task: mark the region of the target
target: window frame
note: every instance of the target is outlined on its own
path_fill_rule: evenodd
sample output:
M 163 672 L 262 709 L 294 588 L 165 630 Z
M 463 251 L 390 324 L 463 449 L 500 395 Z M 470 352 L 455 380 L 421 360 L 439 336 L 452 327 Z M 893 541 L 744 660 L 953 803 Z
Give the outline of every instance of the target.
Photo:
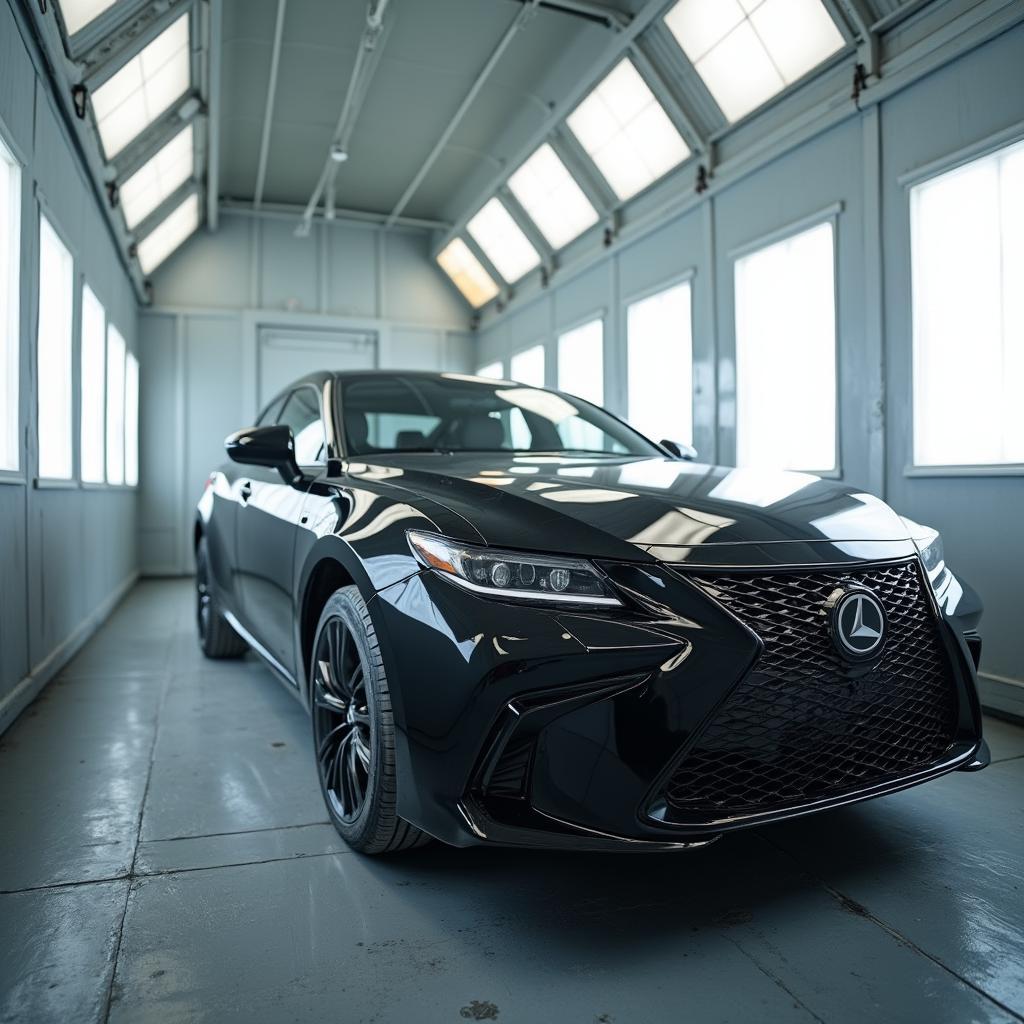
M 1024 141 L 1024 121 L 1020 121 L 1004 129 L 986 136 L 966 146 L 905 172 L 897 178 L 897 184 L 904 192 L 904 225 L 907 248 L 906 267 L 911 290 L 913 286 L 913 241 L 911 205 L 913 188 L 972 162 L 995 154 L 1000 150 Z M 1024 477 L 1024 463 L 919 465 L 914 462 L 916 409 L 915 400 L 913 330 L 914 332 L 913 301 L 911 292 L 910 314 L 907 323 L 907 335 L 909 339 L 907 368 L 909 414 L 908 449 L 902 475 L 906 478 L 1009 477 Z
M 324 405 L 321 389 L 314 384 L 307 382 L 298 384 L 287 389 L 284 395 L 284 400 L 274 419 L 274 425 L 280 424 L 280 417 L 294 394 L 301 390 L 312 390 L 316 396 L 323 436 L 324 459 L 319 461 L 296 463 L 301 467 L 314 467 L 325 468 L 331 455 L 327 421 L 324 415 Z M 267 412 L 277 399 L 273 399 L 263 412 Z M 269 422 L 261 425 L 268 426 Z
M 0 484 L 25 484 L 27 480 L 27 456 L 25 442 L 25 425 L 23 416 L 25 407 L 24 369 L 25 355 L 23 342 L 26 323 L 25 314 L 30 307 L 23 294 L 26 276 L 23 272 L 23 264 L 26 251 L 25 224 L 26 169 L 28 165 L 25 155 L 8 130 L 4 120 L 0 116 L 0 144 L 4 147 L 17 174 L 16 229 L 11 236 L 16 240 L 10 272 L 13 301 L 11 323 L 6 325 L 0 324 L 0 331 L 12 331 L 11 335 L 0 341 L 0 358 L 10 359 L 13 364 L 15 400 L 13 404 L 16 463 L 14 467 L 0 467 Z M 13 359 L 7 346 L 13 346 Z
M 127 357 L 130 350 L 128 340 L 109 314 L 106 321 L 105 344 L 105 353 L 104 454 L 105 476 L 104 485 L 95 485 L 117 490 L 136 490 L 138 485 L 127 485 L 126 480 L 125 440 L 127 432 L 125 414 L 125 405 L 127 370 Z M 121 481 L 110 481 L 109 438 L 110 420 L 109 416 L 110 402 L 110 332 L 115 331 L 123 343 L 124 368 L 122 372 L 121 393 Z
M 730 268 L 730 287 L 732 291 L 732 351 L 734 374 L 733 401 L 733 460 L 735 464 L 738 454 L 739 417 L 738 406 L 738 347 L 737 326 L 736 263 L 744 257 L 789 239 L 827 223 L 832 226 L 833 327 L 835 394 L 834 423 L 835 451 L 834 467 L 829 470 L 791 470 L 795 472 L 806 472 L 825 479 L 844 480 L 843 459 L 842 399 L 844 393 L 840 330 L 841 324 L 840 311 L 841 307 L 839 254 L 840 246 L 839 218 L 846 205 L 840 200 L 731 249 L 727 255 Z
M 79 484 L 84 489 L 105 489 L 111 486 L 106 481 L 106 459 L 107 453 L 106 438 L 107 416 L 107 367 L 108 347 L 107 332 L 110 316 L 106 305 L 84 275 L 80 275 L 79 288 L 79 341 L 77 355 L 78 379 L 78 443 L 77 447 L 78 457 Z M 103 396 L 101 410 L 101 420 L 102 480 L 85 480 L 82 474 L 83 410 L 82 388 L 84 383 L 82 359 L 84 347 L 84 291 L 87 287 L 103 311 L 102 357 L 103 363 Z

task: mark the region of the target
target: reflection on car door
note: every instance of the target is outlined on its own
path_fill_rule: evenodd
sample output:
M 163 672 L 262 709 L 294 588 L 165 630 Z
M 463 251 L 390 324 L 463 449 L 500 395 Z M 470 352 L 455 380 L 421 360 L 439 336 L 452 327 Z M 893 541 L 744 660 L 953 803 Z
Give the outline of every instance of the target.
M 292 677 L 296 674 L 293 640 L 292 582 L 296 531 L 308 485 L 298 487 L 288 486 L 276 471 L 249 466 L 241 483 L 236 538 L 236 555 L 244 621 L 256 638 Z M 295 440 L 296 459 L 310 480 L 323 468 L 324 431 L 318 389 L 303 384 L 289 393 L 276 422 L 290 426 Z

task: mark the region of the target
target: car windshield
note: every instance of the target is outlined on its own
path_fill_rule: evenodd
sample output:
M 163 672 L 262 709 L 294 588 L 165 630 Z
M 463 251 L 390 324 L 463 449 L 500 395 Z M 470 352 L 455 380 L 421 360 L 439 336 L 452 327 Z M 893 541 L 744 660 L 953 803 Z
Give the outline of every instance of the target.
M 652 443 L 602 410 L 572 396 L 504 381 L 490 381 L 450 374 L 435 377 L 394 374 L 376 374 L 340 379 L 342 419 L 348 454 L 365 456 L 401 452 L 435 452 L 494 451 L 519 453 L 649 457 L 662 454 Z

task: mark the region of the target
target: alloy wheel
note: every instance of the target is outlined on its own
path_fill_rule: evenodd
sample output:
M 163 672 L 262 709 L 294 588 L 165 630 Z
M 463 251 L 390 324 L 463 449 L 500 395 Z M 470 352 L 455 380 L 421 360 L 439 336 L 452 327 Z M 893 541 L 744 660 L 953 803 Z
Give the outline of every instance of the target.
M 365 671 L 357 644 L 348 627 L 340 618 L 332 618 L 321 628 L 314 660 L 314 730 L 318 768 L 324 791 L 335 814 L 344 822 L 352 822 L 358 817 L 365 801 L 368 788 L 373 734 L 370 719 Z

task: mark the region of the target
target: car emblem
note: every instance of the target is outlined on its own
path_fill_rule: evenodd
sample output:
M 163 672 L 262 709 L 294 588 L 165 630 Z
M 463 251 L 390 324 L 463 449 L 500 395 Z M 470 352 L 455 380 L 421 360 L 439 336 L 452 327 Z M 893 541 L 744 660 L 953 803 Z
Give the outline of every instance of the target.
M 887 624 L 884 610 L 880 602 L 873 592 L 864 587 L 846 589 L 832 609 L 830 626 L 833 642 L 840 654 L 850 661 L 860 661 L 869 659 L 881 649 L 885 638 Z

